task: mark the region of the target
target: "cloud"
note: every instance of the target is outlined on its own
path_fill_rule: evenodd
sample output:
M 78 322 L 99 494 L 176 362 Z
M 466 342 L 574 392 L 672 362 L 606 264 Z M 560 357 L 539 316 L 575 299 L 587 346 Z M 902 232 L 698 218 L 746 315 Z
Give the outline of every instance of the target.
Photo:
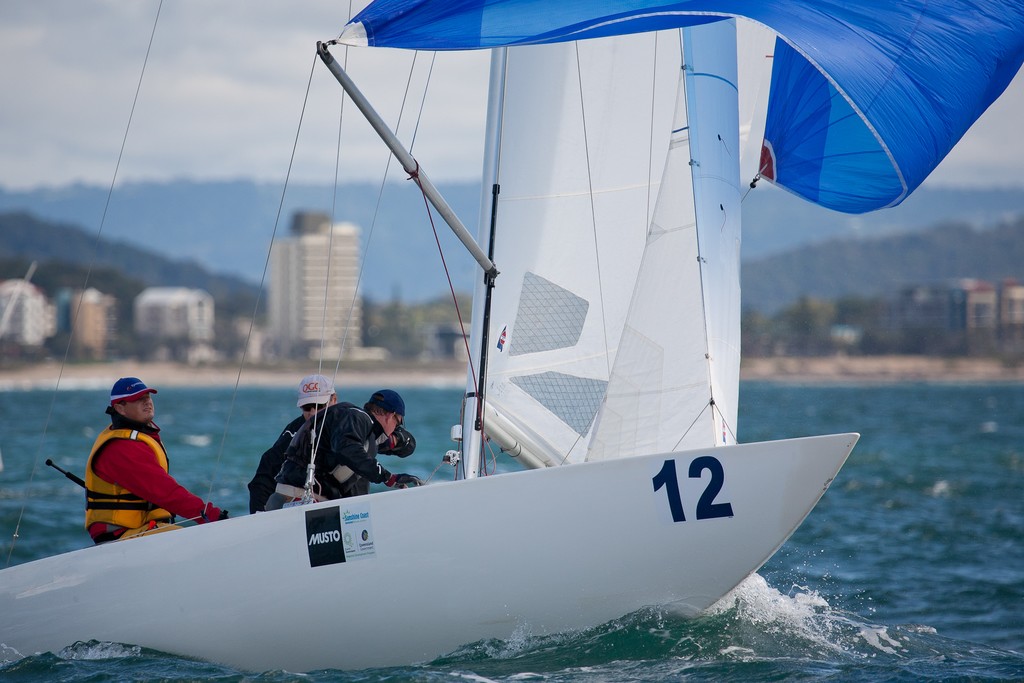
M 111 181 L 130 117 L 131 121 L 118 180 L 215 179 L 246 177 L 272 181 L 283 181 L 298 132 L 295 180 L 333 181 L 342 89 L 314 55 L 317 41 L 335 37 L 349 16 L 346 4 L 323 0 L 297 4 L 263 0 L 179 0 L 163 3 L 154 33 L 158 2 L 78 2 L 0 3 L 0 83 L 5 103 L 0 112 L 0 186 L 20 189 L 83 182 L 106 185 Z M 479 175 L 488 55 L 483 53 L 437 56 L 419 137 L 421 149 L 435 158 L 434 178 L 467 179 Z M 429 56 L 395 50 L 348 55 L 352 74 L 389 121 L 397 121 L 403 93 L 393 87 L 404 84 L 414 63 L 419 79 L 426 78 Z M 342 178 L 379 178 L 388 154 L 381 142 L 372 137 L 357 111 L 349 104 L 343 118 Z M 406 106 L 418 108 L 423 86 L 419 82 L 410 94 Z M 345 59 L 345 49 L 334 49 L 339 61 Z
M 292 180 L 333 182 L 340 120 L 342 129 L 340 180 L 379 179 L 389 155 L 350 103 L 340 112 L 340 87 L 315 57 L 315 42 L 335 37 L 351 13 L 349 5 L 332 0 L 286 3 L 275 0 L 176 0 L 172 2 L 101 0 L 44 0 L 30 3 L 0 2 L 0 89 L 5 94 L 0 116 L 0 186 L 16 189 L 84 182 L 104 186 L 111 183 L 128 127 L 117 180 L 226 179 L 243 177 L 283 183 L 295 148 Z M 393 128 L 405 101 L 399 136 L 407 142 L 413 140 L 413 122 L 421 106 L 423 115 L 415 135 L 416 152 L 433 180 L 470 180 L 480 176 L 488 62 L 487 52 L 418 54 L 400 51 L 352 49 L 346 54 L 351 75 Z M 1015 133 L 1024 104 L 1024 77 L 1019 74 L 1005 95 L 986 113 L 927 182 L 948 185 L 1022 184 L 1024 137 Z M 339 62 L 347 59 L 344 48 L 334 49 Z M 430 86 L 425 101 L 422 94 L 429 74 Z

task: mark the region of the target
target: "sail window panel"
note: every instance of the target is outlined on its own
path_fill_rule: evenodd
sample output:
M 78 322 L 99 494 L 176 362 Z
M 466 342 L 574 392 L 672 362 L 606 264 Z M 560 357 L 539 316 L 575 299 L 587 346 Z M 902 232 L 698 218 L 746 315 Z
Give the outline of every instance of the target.
M 524 276 L 519 305 L 513 328 L 514 334 L 509 346 L 509 353 L 513 356 L 547 351 L 574 346 L 580 339 L 590 303 L 571 292 L 533 273 L 527 272 Z
M 573 376 L 557 372 L 545 372 L 536 374 L 512 377 L 511 382 L 525 392 L 580 435 L 584 434 L 588 431 L 604 395 L 607 382 L 600 380 Z

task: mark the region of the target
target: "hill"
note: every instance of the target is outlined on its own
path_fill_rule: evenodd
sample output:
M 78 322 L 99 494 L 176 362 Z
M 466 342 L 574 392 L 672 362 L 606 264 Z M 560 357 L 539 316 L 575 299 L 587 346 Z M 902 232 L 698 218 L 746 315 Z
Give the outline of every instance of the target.
M 0 259 L 49 262 L 54 262 L 99 270 L 114 270 L 147 286 L 182 286 L 205 289 L 218 300 L 240 296 L 252 298 L 259 292 L 255 286 L 237 277 L 212 274 L 195 262 L 165 257 L 122 241 L 98 239 L 75 225 L 50 222 L 25 213 L 0 214 L 0 234 L 4 235 L 0 247 Z M 61 283 L 83 285 L 80 281 L 76 283 Z
M 827 300 L 852 295 L 867 297 L 892 296 L 905 286 L 956 278 L 978 278 L 996 283 L 1008 277 L 1024 281 L 1024 212 L 1015 219 L 985 230 L 963 223 L 943 223 L 929 230 L 869 239 L 835 239 L 746 263 L 742 270 L 744 307 L 770 314 L 805 295 Z
M 448 292 L 443 270 L 421 195 L 411 182 L 341 185 L 335 194 L 329 185 L 291 185 L 285 193 L 280 186 L 243 181 L 197 182 L 184 180 L 171 183 L 128 183 L 115 189 L 104 221 L 102 237 L 256 285 L 261 282 L 270 242 L 287 234 L 294 210 L 334 211 L 337 220 L 350 220 L 361 227 L 365 278 L 364 294 L 377 301 L 396 298 L 415 303 L 429 300 Z M 993 226 L 1024 211 L 1024 188 L 984 190 L 921 189 L 899 207 L 858 217 L 825 211 L 762 183 L 744 199 L 744 261 L 751 262 L 808 245 L 844 237 L 867 238 L 922 230 L 941 221 L 957 221 L 976 227 Z M 105 188 L 77 185 L 17 192 L 0 189 L 0 211 L 28 212 L 44 220 L 81 226 L 88 235 L 97 232 L 108 196 Z M 438 235 L 457 291 L 469 291 L 476 279 L 475 265 L 448 229 L 435 217 Z M 480 186 L 473 183 L 440 184 L 441 191 L 472 232 L 477 219 Z
M 424 216 L 423 198 L 412 183 L 383 185 L 353 184 L 340 187 L 335 198 L 329 186 L 292 185 L 282 199 L 282 187 L 245 181 L 204 183 L 184 182 L 127 184 L 114 190 L 101 233 L 105 239 L 140 248 L 257 286 L 263 279 L 271 241 L 288 235 L 294 211 L 320 211 L 330 214 L 334 205 L 336 218 L 360 225 L 367 286 L 363 292 L 380 301 L 398 296 L 407 300 L 429 300 L 447 289 L 435 239 Z M 42 219 L 79 226 L 88 234 L 95 233 L 102 219 L 107 192 L 101 188 L 79 185 L 19 192 L 0 191 L 0 210 L 28 212 Z M 473 262 L 444 223 L 435 217 L 439 237 L 458 290 L 472 290 Z M 476 185 L 447 187 L 447 198 L 461 217 L 475 217 L 478 195 Z

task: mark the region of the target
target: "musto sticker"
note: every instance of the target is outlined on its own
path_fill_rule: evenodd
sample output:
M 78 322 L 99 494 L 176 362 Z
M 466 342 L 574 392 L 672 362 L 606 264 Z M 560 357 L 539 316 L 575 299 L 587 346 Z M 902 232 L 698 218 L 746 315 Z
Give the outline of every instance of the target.
M 307 511 L 305 515 L 307 549 L 311 567 L 342 563 L 375 555 L 375 542 L 371 520 L 370 506 L 364 502 Z
M 309 556 L 310 566 L 314 567 L 345 562 L 346 557 L 342 542 L 341 521 L 341 515 L 338 507 L 326 508 L 306 511 L 305 518 L 307 547 Z
M 657 496 L 662 490 L 667 499 L 672 522 L 686 522 L 687 518 L 684 511 L 684 504 L 694 512 L 693 519 L 699 520 L 729 517 L 734 517 L 731 503 L 716 500 L 722 492 L 725 481 L 725 473 L 722 465 L 717 458 L 710 456 L 702 456 L 692 459 L 687 470 L 687 478 L 681 483 L 677 474 L 676 459 L 665 460 L 661 468 L 652 478 L 653 490 Z M 705 485 L 702 480 L 705 471 L 710 472 L 710 477 Z

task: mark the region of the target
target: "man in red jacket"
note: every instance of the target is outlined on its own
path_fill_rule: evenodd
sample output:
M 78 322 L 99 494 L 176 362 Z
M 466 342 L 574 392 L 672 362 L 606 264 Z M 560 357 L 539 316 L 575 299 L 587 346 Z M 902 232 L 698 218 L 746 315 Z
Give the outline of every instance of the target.
M 111 425 L 100 433 L 92 448 L 85 471 L 86 494 L 86 528 L 96 544 L 155 532 L 181 528 L 173 522 L 176 515 L 201 524 L 226 518 L 228 513 L 190 493 L 170 475 L 167 455 L 160 438 L 160 430 L 154 422 L 155 408 L 152 396 L 157 390 L 147 387 L 139 378 L 127 377 L 120 379 L 113 385 L 106 413 L 111 416 Z

